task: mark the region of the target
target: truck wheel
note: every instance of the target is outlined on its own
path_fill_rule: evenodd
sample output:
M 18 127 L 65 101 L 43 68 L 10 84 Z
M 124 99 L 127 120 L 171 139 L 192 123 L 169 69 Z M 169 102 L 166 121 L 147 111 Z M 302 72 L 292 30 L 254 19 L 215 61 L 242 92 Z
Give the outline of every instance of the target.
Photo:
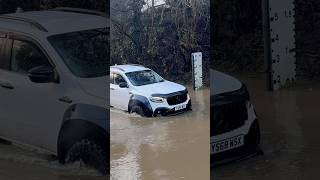
M 130 114 L 131 113 L 136 113 L 143 117 L 147 116 L 146 115 L 145 111 L 144 110 L 141 106 L 135 105 L 131 108 Z
M 70 163 L 81 160 L 89 167 L 92 167 L 96 169 L 104 175 L 107 175 L 109 171 L 109 168 L 107 160 L 107 154 L 106 150 L 104 150 L 98 145 L 94 142 L 86 139 L 84 139 L 80 141 L 75 143 L 69 150 L 66 157 L 66 163 Z
M 254 150 L 256 150 L 260 143 L 260 139 L 261 137 L 260 133 L 260 129 L 259 125 L 258 120 L 255 120 L 252 124 L 248 135 L 248 139 L 246 143 Z

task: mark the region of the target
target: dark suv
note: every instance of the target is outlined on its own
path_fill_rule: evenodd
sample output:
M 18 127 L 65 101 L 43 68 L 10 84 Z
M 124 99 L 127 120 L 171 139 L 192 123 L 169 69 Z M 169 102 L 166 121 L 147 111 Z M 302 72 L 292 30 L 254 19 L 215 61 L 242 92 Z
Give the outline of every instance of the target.
M 211 81 L 211 97 L 210 108 L 211 112 L 210 116 L 211 122 L 210 138 L 211 148 L 211 162 L 213 166 L 215 166 L 242 156 L 248 155 L 250 153 L 256 152 L 258 146 L 260 142 L 260 130 L 256 114 L 253 106 L 250 102 L 250 97 L 245 85 L 236 79 L 223 73 L 213 70 L 210 71 Z

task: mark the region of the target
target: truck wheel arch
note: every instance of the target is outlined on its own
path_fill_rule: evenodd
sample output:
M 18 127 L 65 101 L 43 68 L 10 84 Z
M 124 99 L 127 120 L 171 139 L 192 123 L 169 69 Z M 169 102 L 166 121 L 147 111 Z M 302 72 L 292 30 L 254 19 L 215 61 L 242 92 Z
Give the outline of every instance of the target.
M 130 113 L 132 107 L 136 105 L 141 106 L 144 110 L 146 114 L 147 117 L 152 117 L 153 115 L 153 111 L 149 101 L 146 97 L 139 95 L 132 95 L 130 99 L 128 105 L 128 112 Z
M 109 130 L 110 124 L 109 113 L 106 109 L 99 107 L 91 105 L 83 104 L 74 104 L 69 107 L 65 113 L 62 124 L 60 130 L 57 145 L 57 151 L 59 162 L 65 163 L 66 154 L 73 144 L 83 139 L 87 139 L 93 141 L 106 150 L 106 153 L 109 154 L 109 140 L 110 134 Z

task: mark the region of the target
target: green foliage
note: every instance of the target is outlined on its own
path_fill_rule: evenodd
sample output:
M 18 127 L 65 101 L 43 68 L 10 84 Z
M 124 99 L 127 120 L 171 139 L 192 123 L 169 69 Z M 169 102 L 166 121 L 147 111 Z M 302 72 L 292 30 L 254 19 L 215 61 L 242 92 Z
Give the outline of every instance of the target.
M 213 38 L 214 45 L 211 51 L 214 63 L 210 64 L 214 67 L 221 67 L 226 68 L 230 71 L 256 71 L 262 67 L 263 63 L 263 47 L 262 24 L 261 1 L 251 0 L 244 1 L 232 0 L 215 0 L 212 10 L 214 14 L 212 27 L 214 30 L 214 40 Z
M 319 32 L 320 22 L 319 20 L 320 16 L 320 2 L 316 0 L 302 1 L 304 0 L 296 0 L 296 46 L 297 68 L 297 72 L 299 76 L 316 77 L 320 77 L 320 50 L 319 52 L 320 44 L 320 30 Z
M 88 9 L 101 11 L 104 12 L 108 9 L 109 9 L 109 1 L 105 0 L 42 0 L 41 5 L 43 9 L 49 9 L 57 7 L 66 7 L 83 8 Z
M 242 1 L 234 0 L 215 0 L 214 5 L 212 9 L 214 13 L 214 21 L 213 25 L 214 33 L 214 45 L 211 51 L 213 58 L 212 66 L 225 69 L 229 71 L 247 71 L 256 72 L 262 67 L 263 61 L 263 46 L 261 6 L 261 0 L 257 1 L 253 0 Z M 296 0 L 295 3 L 296 16 L 295 14 L 296 27 L 295 31 L 296 35 L 296 56 L 297 72 L 298 76 L 320 77 L 320 31 L 318 30 L 320 26 L 320 2 L 316 0 L 305 1 L 301 0 Z
M 40 8 L 40 4 L 39 0 L 27 0 L 29 1 L 23 0 L 0 0 L 0 14 L 5 13 L 12 13 L 16 11 L 17 7 L 20 7 L 24 9 L 25 10 L 39 10 Z

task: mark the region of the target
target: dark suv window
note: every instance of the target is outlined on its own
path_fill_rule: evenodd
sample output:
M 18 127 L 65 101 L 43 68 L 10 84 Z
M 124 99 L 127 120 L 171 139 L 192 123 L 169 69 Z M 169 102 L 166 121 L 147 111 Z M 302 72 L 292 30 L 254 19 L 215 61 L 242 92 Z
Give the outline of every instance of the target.
M 113 84 L 114 84 L 114 73 L 110 73 L 110 83 Z
M 23 73 L 28 73 L 29 70 L 35 67 L 45 65 L 50 66 L 50 64 L 47 58 L 37 46 L 30 42 L 26 41 L 14 40 L 13 45 L 11 59 L 11 70 L 16 72 Z
M 65 63 L 69 68 L 73 74 L 79 77 L 84 78 L 90 78 L 106 76 L 108 74 L 109 66 L 109 56 L 110 52 L 109 43 L 109 29 L 105 28 L 100 29 L 88 30 L 77 32 L 71 32 L 71 33 L 55 35 L 48 38 L 49 41 L 57 51 L 60 55 Z
M 120 75 L 118 74 L 114 74 L 114 84 L 119 85 L 121 83 L 126 82 L 124 78 Z
M 4 38 L 0 38 L 0 68 L 2 69 L 6 69 L 8 68 L 7 64 L 8 66 L 8 62 L 9 62 L 5 52 L 6 45 L 5 42 L 6 44 L 6 39 Z
M 3 38 L 0 37 L 0 50 L 2 53 L 2 49 L 3 51 L 5 44 L 5 40 L 7 39 Z

